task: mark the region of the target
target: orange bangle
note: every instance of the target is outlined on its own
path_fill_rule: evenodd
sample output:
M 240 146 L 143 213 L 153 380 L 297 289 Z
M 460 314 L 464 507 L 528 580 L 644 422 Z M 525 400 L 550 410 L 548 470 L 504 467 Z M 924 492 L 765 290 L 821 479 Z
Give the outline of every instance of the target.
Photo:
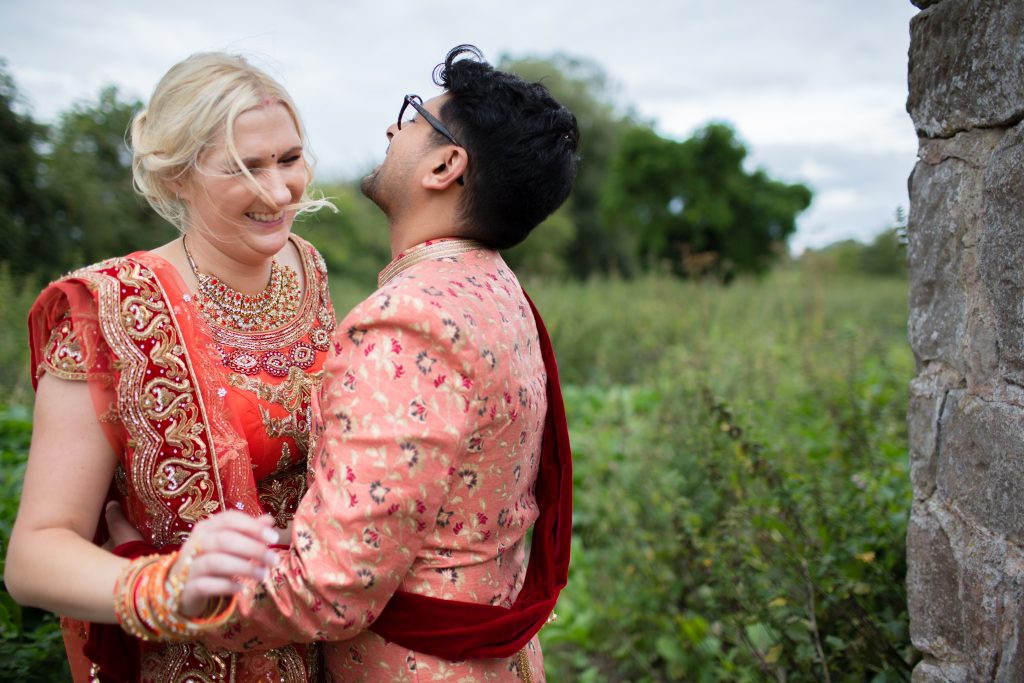
M 121 570 L 115 583 L 114 598 L 115 614 L 120 625 L 129 635 L 144 640 L 152 640 L 158 634 L 150 628 L 137 610 L 137 600 L 140 582 L 147 568 L 158 560 L 159 555 L 149 555 L 132 560 Z

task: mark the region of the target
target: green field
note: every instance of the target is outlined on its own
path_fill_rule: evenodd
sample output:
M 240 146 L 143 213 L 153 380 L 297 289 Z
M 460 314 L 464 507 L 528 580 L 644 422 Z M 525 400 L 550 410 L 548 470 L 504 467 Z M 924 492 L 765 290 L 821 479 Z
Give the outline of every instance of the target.
M 627 281 L 596 280 L 582 283 L 526 282 L 552 333 L 564 384 L 575 458 L 574 546 L 570 582 L 559 603 L 557 620 L 541 631 L 550 681 L 906 681 L 915 656 L 909 644 L 904 585 L 904 537 L 911 495 L 907 471 L 905 412 L 913 359 L 906 342 L 906 281 L 833 274 L 793 265 L 758 280 L 740 280 L 727 287 L 656 277 Z M 28 392 L 23 315 L 32 294 L 0 272 L 0 324 L 1 390 L 17 404 L 0 412 L 1 535 L 9 533 L 28 432 Z M 34 612 L 18 613 L 0 592 L 0 680 L 29 679 L 17 670 L 57 646 L 51 625 Z M 342 312 L 367 292 L 335 279 L 335 306 Z

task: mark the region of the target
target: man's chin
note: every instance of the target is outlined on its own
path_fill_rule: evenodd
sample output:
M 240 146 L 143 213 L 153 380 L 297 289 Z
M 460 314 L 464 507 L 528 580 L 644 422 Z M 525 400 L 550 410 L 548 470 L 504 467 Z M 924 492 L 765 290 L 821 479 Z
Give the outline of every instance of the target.
M 376 203 L 376 190 L 378 175 L 380 170 L 379 166 L 361 179 L 360 186 L 360 190 L 362 194 Z

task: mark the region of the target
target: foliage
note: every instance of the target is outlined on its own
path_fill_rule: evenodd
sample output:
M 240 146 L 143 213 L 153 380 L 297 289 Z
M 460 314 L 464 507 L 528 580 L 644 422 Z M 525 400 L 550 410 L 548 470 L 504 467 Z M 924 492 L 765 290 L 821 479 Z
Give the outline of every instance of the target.
M 34 123 L 29 115 L 17 112 L 18 97 L 13 81 L 0 65 L 0 236 L 5 246 L 4 260 L 16 275 L 39 274 L 50 278 L 80 265 L 141 248 L 151 248 L 172 239 L 176 231 L 154 215 L 134 193 L 131 186 L 130 153 L 124 137 L 139 101 L 123 102 L 114 87 L 104 89 L 95 102 L 78 103 L 62 115 L 57 126 L 47 127 Z
M 0 584 L 0 681 L 46 681 L 71 680 L 58 621 L 53 615 L 39 610 L 19 607 Z M 24 464 L 31 432 L 31 420 L 27 410 L 23 408 L 0 409 L 0 470 L 4 474 L 0 479 L 0 547 L 5 555 L 18 502 L 24 471 Z M 3 559 L 0 557 L 0 574 L 3 568 Z
M 131 156 L 125 138 L 133 115 L 142 105 L 137 101 L 122 102 L 115 87 L 108 87 L 101 92 L 96 103 L 79 103 L 62 115 L 53 135 L 52 150 L 48 156 L 48 172 L 52 189 L 60 208 L 58 218 L 61 243 L 51 257 L 56 271 L 62 271 L 135 250 L 154 248 L 176 237 L 176 230 L 157 216 L 132 189 Z
M 905 341 L 905 284 L 897 280 L 822 280 L 813 271 L 776 272 L 760 283 L 743 280 L 728 288 L 658 279 L 537 288 L 533 294 L 552 329 L 563 376 L 577 383 L 566 392 L 575 463 L 574 551 L 569 585 L 558 604 L 559 619 L 541 631 L 551 680 L 608 681 L 906 681 L 915 658 L 907 628 L 904 537 L 910 503 L 904 413 L 913 360 Z
M 0 59 L 0 240 L 4 245 L 6 255 L 16 273 L 24 273 L 31 269 L 36 257 L 35 250 L 55 237 L 55 226 L 51 218 L 53 213 L 52 198 L 44 186 L 40 171 L 42 161 L 37 149 L 47 137 L 47 128 L 34 122 L 29 115 L 19 112 L 20 98 L 12 79 L 6 71 L 4 62 Z
M 39 291 L 37 279 L 28 276 L 14 277 L 10 264 L 0 261 L 0 389 L 3 393 L 4 401 L 13 404 L 25 403 L 31 400 L 31 391 L 26 318 L 29 308 Z
M 557 277 L 614 274 L 631 276 L 666 262 L 674 273 L 701 272 L 708 264 L 721 275 L 763 270 L 794 227 L 794 218 L 809 202 L 809 191 L 801 185 L 787 185 L 769 178 L 761 171 L 747 174 L 741 167 L 746 151 L 726 125 L 712 124 L 684 143 L 661 138 L 649 126 L 616 106 L 614 90 L 602 69 L 593 62 L 556 54 L 548 59 L 503 57 L 498 66 L 542 82 L 576 114 L 581 131 L 578 174 L 572 196 L 523 246 L 508 253 L 518 272 Z M 102 89 L 96 100 L 74 104 L 53 127 L 41 126 L 19 110 L 19 98 L 13 81 L 0 63 L 0 237 L 8 248 L 4 257 L 16 275 L 33 274 L 49 278 L 85 264 L 139 249 L 150 249 L 176 237 L 174 229 L 152 212 L 131 188 L 130 151 L 125 140 L 132 117 L 142 104 L 122 99 L 115 87 Z M 359 281 L 387 259 L 384 222 L 375 209 L 359 195 L 352 183 L 333 183 L 324 189 L 336 195 L 342 212 L 308 219 L 317 246 L 331 252 L 328 263 L 345 266 L 345 277 Z M 335 229 L 343 229 L 351 241 L 333 239 Z
M 378 208 L 361 194 L 355 183 L 318 186 L 314 191 L 322 194 L 336 206 L 339 211 L 321 210 L 314 214 L 302 217 L 296 224 L 295 231 L 313 243 L 323 255 L 335 287 L 341 282 L 355 282 L 375 286 L 377 274 L 391 259 L 388 222 Z M 336 303 L 336 308 L 342 313 L 347 310 Z M 358 303 L 359 299 L 355 299 L 352 304 Z
M 895 225 L 879 233 L 869 245 L 855 240 L 846 240 L 832 244 L 820 250 L 810 250 L 801 256 L 801 261 L 808 267 L 827 272 L 846 274 L 862 274 L 892 277 L 905 277 L 907 272 L 906 235 L 906 227 L 905 216 L 901 209 L 897 209 Z
M 635 128 L 626 134 L 610 166 L 602 207 L 605 223 L 616 230 L 634 236 L 638 255 L 647 264 L 665 263 L 672 272 L 683 275 L 713 272 L 727 279 L 738 273 L 765 271 L 774 256 L 782 252 L 784 241 L 796 229 L 795 217 L 810 205 L 811 191 L 802 184 L 789 185 L 769 178 L 761 169 L 749 174 L 742 166 L 748 152 L 728 125 L 712 122 L 683 143 L 659 137 L 652 129 Z
M 514 271 L 521 274 L 525 273 L 533 276 L 563 278 L 572 274 L 571 259 L 565 256 L 572 253 L 576 233 L 569 206 L 565 205 L 533 230 L 526 240 L 512 249 L 503 252 L 504 259 Z

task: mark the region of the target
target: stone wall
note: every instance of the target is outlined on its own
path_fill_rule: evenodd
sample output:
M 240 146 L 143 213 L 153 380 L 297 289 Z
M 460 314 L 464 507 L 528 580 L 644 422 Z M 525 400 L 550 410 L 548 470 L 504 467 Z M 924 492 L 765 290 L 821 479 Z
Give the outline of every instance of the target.
M 911 21 L 908 110 L 919 135 L 919 160 L 911 176 L 908 256 L 910 265 L 910 339 L 919 371 L 912 383 L 908 420 L 914 501 L 908 532 L 908 588 L 912 640 L 925 658 L 914 670 L 914 683 L 999 681 L 1024 682 L 1024 122 L 1024 0 L 915 0 L 920 11 Z

